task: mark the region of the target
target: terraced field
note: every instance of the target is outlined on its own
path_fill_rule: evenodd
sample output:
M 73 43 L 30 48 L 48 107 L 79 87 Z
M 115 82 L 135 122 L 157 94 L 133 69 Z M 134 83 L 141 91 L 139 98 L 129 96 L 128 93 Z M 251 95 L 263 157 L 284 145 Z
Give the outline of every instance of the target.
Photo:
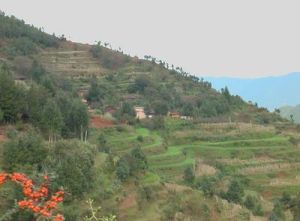
M 281 187 L 285 184 L 290 185 L 299 185 L 300 191 L 300 175 L 297 171 L 300 166 L 300 151 L 289 142 L 289 137 L 275 134 L 264 136 L 258 135 L 257 137 L 245 138 L 238 139 L 236 136 L 235 140 L 211 142 L 198 140 L 185 144 L 176 144 L 176 140 L 169 144 L 156 132 L 149 131 L 149 129 L 128 127 L 122 131 L 118 131 L 114 128 L 105 133 L 107 136 L 108 144 L 115 152 L 120 153 L 128 151 L 132 148 L 137 146 L 141 146 L 147 156 L 150 168 L 162 178 L 171 181 L 176 182 L 181 180 L 185 168 L 192 167 L 196 170 L 198 165 L 197 161 L 201 160 L 202 164 L 214 168 L 218 171 L 222 170 L 226 171 L 227 175 L 240 174 L 247 175 L 251 181 L 251 189 L 262 192 L 271 187 L 274 188 Z M 282 176 L 280 179 L 275 179 L 278 173 L 282 173 L 282 171 L 295 171 L 291 174 Z M 143 142 L 138 141 L 138 137 L 143 137 Z M 94 136 L 99 132 L 94 131 Z M 273 173 L 275 177 L 270 176 Z M 264 185 L 257 185 L 259 183 Z
M 149 130 L 145 128 L 128 126 L 118 126 L 101 130 L 93 130 L 90 137 L 90 142 L 96 143 L 97 136 L 101 133 L 105 134 L 108 144 L 113 152 L 120 155 L 128 151 L 137 146 L 141 147 L 147 156 L 150 171 L 146 173 L 141 182 L 144 186 L 164 183 L 166 189 L 170 185 L 177 188 L 187 187 L 183 179 L 184 170 L 188 167 L 194 168 L 195 174 L 198 180 L 204 175 L 208 176 L 223 177 L 219 191 L 223 188 L 222 183 L 225 187 L 232 178 L 238 176 L 244 176 L 248 181 L 245 191 L 248 194 L 257 196 L 263 206 L 264 217 L 252 217 L 251 220 L 267 220 L 265 217 L 270 213 L 273 207 L 274 199 L 280 197 L 285 192 L 292 194 L 294 196 L 300 193 L 300 149 L 289 141 L 291 134 L 278 133 L 273 127 L 267 127 L 256 125 L 245 124 L 232 126 L 232 124 L 205 124 L 197 123 L 192 125 L 186 121 L 170 119 L 165 118 L 165 124 L 170 133 L 167 137 L 163 132 Z M 216 200 L 223 205 L 228 205 L 228 212 L 227 217 L 236 217 L 235 211 L 239 211 L 244 208 L 236 204 L 231 204 L 217 197 Z

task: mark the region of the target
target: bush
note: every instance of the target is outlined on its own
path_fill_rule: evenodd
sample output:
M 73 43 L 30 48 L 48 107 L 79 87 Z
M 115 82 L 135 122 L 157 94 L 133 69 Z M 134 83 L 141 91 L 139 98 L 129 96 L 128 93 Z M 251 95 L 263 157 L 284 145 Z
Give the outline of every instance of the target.
M 254 215 L 263 215 L 262 205 L 261 204 L 255 196 L 248 195 L 245 200 L 244 203 L 245 207 L 253 212 Z
M 135 148 L 128 154 L 123 155 L 118 161 L 116 167 L 116 174 L 119 180 L 123 182 L 127 180 L 130 176 L 142 171 L 146 170 L 148 167 L 147 159 L 145 154 L 142 151 L 140 147 L 136 147 L 138 148 Z
M 55 182 L 56 186 L 63 186 L 67 192 L 71 193 L 72 197 L 76 196 L 80 197 L 91 188 L 94 180 L 93 176 L 92 169 L 94 162 L 94 149 L 89 145 L 85 143 L 75 140 L 65 141 L 63 140 L 58 142 L 52 147 L 49 155 L 47 159 L 47 164 L 45 164 L 45 169 L 56 174 Z M 52 186 L 55 187 L 55 185 Z
M 232 180 L 229 186 L 228 190 L 226 194 L 226 198 L 229 202 L 240 203 L 242 202 L 242 199 L 244 195 L 244 186 L 240 180 L 236 179 Z
M 206 176 L 201 179 L 201 180 L 197 182 L 196 187 L 202 190 L 205 196 L 207 197 L 211 197 L 215 194 L 215 190 L 216 180 L 214 177 L 208 177 Z
M 41 169 L 42 164 L 47 155 L 47 150 L 43 143 L 42 137 L 32 130 L 27 133 L 22 134 L 10 140 L 6 143 L 4 145 L 3 158 L 4 166 L 7 171 L 12 171 L 20 168 L 26 165 L 33 166 L 39 169 Z
M 184 172 L 184 181 L 189 184 L 192 184 L 193 183 L 195 179 L 195 175 L 193 167 L 189 167 L 185 169 Z

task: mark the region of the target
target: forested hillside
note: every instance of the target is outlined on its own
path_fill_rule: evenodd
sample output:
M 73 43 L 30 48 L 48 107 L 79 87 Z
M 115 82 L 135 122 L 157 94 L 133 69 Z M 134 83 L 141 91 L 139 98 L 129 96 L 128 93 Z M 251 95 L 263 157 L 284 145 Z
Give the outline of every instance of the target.
M 142 59 L 124 54 L 121 50 L 112 50 L 109 44 L 100 42 L 94 46 L 67 41 L 63 36 L 50 35 L 15 18 L 0 14 L 0 211 L 0 220 L 19 221 L 46 220 L 62 221 L 61 213 L 67 221 L 95 220 L 93 213 L 101 221 L 127 221 L 136 220 L 145 221 L 198 220 L 203 221 L 230 220 L 297 220 L 299 213 L 299 198 L 296 194 L 300 191 L 299 174 L 299 126 L 281 117 L 278 112 L 271 113 L 265 109 L 244 101 L 238 96 L 233 96 L 227 88 L 217 91 L 207 82 L 186 72 L 181 68 L 147 55 Z M 28 186 L 34 185 L 38 195 L 28 194 Z M 47 210 L 39 209 L 46 202 Z M 14 183 L 25 185 L 23 190 Z M 25 173 L 27 178 L 13 172 Z M 64 200 L 59 196 L 64 192 Z M 137 111 L 142 110 L 141 116 Z M 39 198 L 45 199 L 40 203 Z

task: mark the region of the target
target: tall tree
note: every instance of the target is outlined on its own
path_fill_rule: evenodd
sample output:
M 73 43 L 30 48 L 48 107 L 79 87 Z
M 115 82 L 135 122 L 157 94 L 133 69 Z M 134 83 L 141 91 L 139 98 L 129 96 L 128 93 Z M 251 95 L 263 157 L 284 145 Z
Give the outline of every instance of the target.
M 4 66 L 0 66 L 0 109 L 2 110 L 3 114 L 3 120 L 7 122 L 13 122 L 17 120 L 17 116 L 21 108 L 20 105 L 24 102 L 20 102 L 20 98 L 22 97 L 20 93 L 20 88 L 18 88 L 15 84 L 14 79 L 9 70 L 7 65 L 2 65 Z
M 46 104 L 42 112 L 42 119 L 43 127 L 46 131 L 48 135 L 49 141 L 50 142 L 56 140 L 56 136 L 59 134 L 60 134 L 63 124 L 63 119 L 60 111 L 57 105 L 54 101 L 49 99 Z

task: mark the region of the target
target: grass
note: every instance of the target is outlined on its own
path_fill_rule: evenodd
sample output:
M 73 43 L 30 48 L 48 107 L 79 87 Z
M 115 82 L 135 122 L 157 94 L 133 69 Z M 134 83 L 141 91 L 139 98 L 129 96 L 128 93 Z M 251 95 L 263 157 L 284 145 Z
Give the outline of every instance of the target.
M 246 176 L 251 181 L 245 191 L 264 197 L 272 206 L 272 198 L 280 196 L 284 191 L 294 195 L 300 192 L 300 181 L 299 185 L 294 181 L 296 177 L 300 175 L 297 168 L 292 167 L 293 164 L 300 162 L 300 151 L 290 143 L 287 136 L 281 135 L 277 135 L 269 128 L 259 128 L 257 132 L 256 127 L 251 131 L 248 127 L 249 134 L 241 132 L 241 137 L 236 128 L 224 129 L 218 134 L 207 125 L 203 126 L 198 124 L 191 126 L 189 122 L 167 118 L 166 123 L 171 132 L 171 136 L 167 142 L 164 139 L 158 132 L 154 132 L 144 128 L 136 128 L 128 126 L 121 128 L 112 128 L 105 130 L 96 130 L 91 133 L 90 142 L 95 142 L 100 133 L 104 133 L 108 143 L 114 152 L 118 154 L 128 151 L 135 145 L 140 145 L 147 156 L 150 170 L 141 177 L 140 184 L 144 186 L 149 186 L 158 185 L 162 182 L 182 183 L 182 178 L 185 168 L 190 167 L 195 167 L 197 160 L 201 159 L 207 164 L 223 171 L 227 180 L 239 174 L 245 169 L 260 168 L 274 168 L 274 170 L 259 170 Z M 272 185 L 272 182 L 278 178 L 282 185 Z M 290 167 L 278 169 L 278 164 L 291 165 Z M 132 208 L 132 217 L 135 217 L 136 208 Z M 136 138 L 143 136 L 143 141 L 139 142 Z M 146 217 L 150 216 L 147 211 Z M 150 219 L 144 217 L 146 221 Z M 213 125 L 214 128 L 219 125 Z M 226 127 L 222 124 L 220 127 Z

